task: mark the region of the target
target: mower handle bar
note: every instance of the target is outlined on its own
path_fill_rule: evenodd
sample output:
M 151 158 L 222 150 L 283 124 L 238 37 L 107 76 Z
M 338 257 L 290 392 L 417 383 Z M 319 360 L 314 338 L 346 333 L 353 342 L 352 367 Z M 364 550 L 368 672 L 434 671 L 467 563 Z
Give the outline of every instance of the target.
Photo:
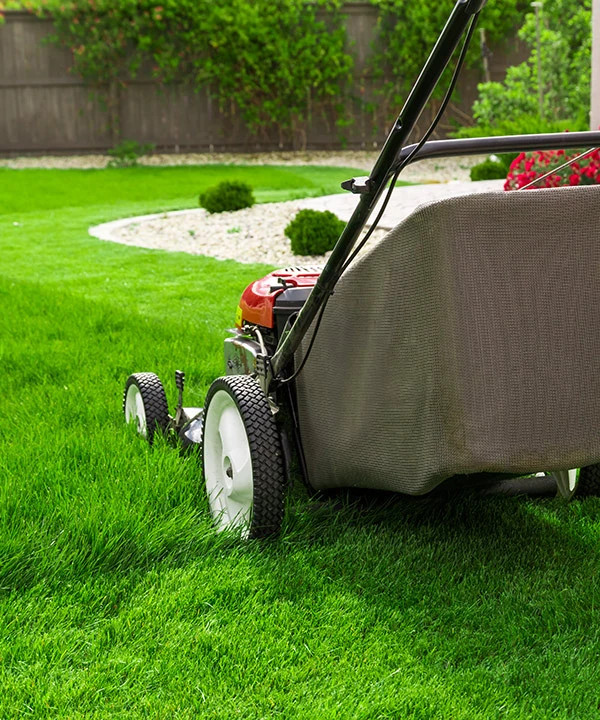
M 528 135 L 502 136 L 460 139 L 453 139 L 432 141 L 426 142 L 411 158 L 411 154 L 418 144 L 412 144 L 401 149 L 392 168 L 392 174 L 410 157 L 407 164 L 425 159 L 483 154 L 510 153 L 525 151 L 591 147 L 600 147 L 600 131 L 586 131 L 582 132 L 569 132 Z

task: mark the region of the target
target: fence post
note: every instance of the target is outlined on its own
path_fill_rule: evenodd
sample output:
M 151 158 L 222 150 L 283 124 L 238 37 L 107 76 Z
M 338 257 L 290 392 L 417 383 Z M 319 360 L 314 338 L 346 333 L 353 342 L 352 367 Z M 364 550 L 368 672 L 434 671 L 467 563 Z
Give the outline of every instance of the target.
M 109 84 L 107 98 L 107 106 L 109 130 L 113 147 L 116 147 L 120 141 L 121 116 L 120 97 L 120 89 L 119 82 L 113 79 Z

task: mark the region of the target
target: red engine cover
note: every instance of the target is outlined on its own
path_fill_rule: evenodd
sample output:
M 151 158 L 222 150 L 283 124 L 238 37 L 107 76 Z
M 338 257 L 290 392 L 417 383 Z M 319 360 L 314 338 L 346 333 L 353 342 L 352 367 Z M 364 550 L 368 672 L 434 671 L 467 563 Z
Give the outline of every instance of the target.
M 236 315 L 236 327 L 241 328 L 243 324 L 250 324 L 273 329 L 274 324 L 273 309 L 276 297 L 287 288 L 294 287 L 314 287 L 321 272 L 320 268 L 309 267 L 307 268 L 288 268 L 275 271 L 249 285 L 243 293 Z

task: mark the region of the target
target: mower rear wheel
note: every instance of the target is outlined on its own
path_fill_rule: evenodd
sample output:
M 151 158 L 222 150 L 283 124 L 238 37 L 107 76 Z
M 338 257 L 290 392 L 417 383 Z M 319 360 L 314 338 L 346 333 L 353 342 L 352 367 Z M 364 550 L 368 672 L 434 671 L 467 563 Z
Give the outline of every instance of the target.
M 126 381 L 123 402 L 123 407 L 126 423 L 136 422 L 138 433 L 147 439 L 149 444 L 153 443 L 156 432 L 165 432 L 169 422 L 168 405 L 164 388 L 162 383 L 156 374 L 148 372 L 131 374 Z
M 577 491 L 577 495 L 582 497 L 593 496 L 600 496 L 600 464 L 594 464 L 580 469 L 579 474 L 579 481 Z
M 284 468 L 279 433 L 267 398 L 255 379 L 247 375 L 221 377 L 213 382 L 207 394 L 204 410 L 203 450 L 203 471 L 210 510 L 218 531 L 230 529 L 240 531 L 242 538 L 261 538 L 278 534 L 282 523 L 284 504 Z

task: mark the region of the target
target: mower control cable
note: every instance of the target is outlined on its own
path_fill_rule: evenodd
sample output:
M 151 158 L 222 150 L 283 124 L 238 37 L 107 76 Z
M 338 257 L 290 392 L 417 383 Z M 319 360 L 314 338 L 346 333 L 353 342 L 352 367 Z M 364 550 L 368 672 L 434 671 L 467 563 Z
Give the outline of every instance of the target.
M 329 299 L 333 293 L 327 296 L 323 302 L 316 321 L 314 330 L 307 350 L 297 370 L 290 376 L 284 379 L 278 379 L 278 385 L 286 385 L 293 381 L 302 371 L 310 355 L 319 330 L 320 325 Z
M 267 352 L 265 343 L 261 332 L 257 326 L 254 325 L 250 326 L 246 326 L 245 329 L 249 332 L 255 335 L 259 343 L 261 349 L 261 353 L 265 356 L 267 356 Z
M 381 208 L 366 234 L 341 268 L 340 276 L 344 273 L 360 252 L 375 230 L 383 215 L 391 198 L 394 187 L 401 172 L 411 161 L 427 141 L 435 129 L 447 107 L 456 85 L 461 70 L 465 60 L 468 49 L 478 18 L 479 13 L 475 13 L 471 20 L 465 38 L 451 81 L 440 106 L 431 124 L 419 143 L 414 146 L 409 154 L 401 163 L 395 171 Z M 324 300 L 319 312 L 308 348 L 299 366 L 292 375 L 284 379 L 277 378 L 279 385 L 291 383 L 302 371 L 312 351 L 329 299 L 333 293 L 332 291 Z M 368 188 L 370 178 L 357 178 L 347 182 L 348 188 L 353 192 L 361 193 L 361 189 L 355 188 L 355 183 L 360 181 Z

